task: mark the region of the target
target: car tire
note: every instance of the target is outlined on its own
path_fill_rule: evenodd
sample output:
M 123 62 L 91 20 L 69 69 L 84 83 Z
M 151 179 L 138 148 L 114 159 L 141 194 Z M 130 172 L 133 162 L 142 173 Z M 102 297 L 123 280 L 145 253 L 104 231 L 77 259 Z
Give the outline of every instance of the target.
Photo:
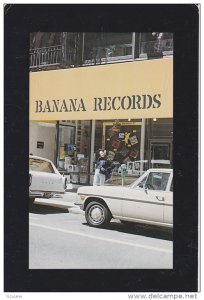
M 111 215 L 107 207 L 103 204 L 99 202 L 93 201 L 88 204 L 85 211 L 85 217 L 88 224 L 93 227 L 103 227 L 109 224 L 111 219 Z

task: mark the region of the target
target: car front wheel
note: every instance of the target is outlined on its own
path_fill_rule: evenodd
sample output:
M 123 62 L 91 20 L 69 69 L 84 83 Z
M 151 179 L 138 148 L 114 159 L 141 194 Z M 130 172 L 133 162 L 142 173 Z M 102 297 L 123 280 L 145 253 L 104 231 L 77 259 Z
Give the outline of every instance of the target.
M 93 201 L 95 202 L 90 202 L 87 206 L 85 212 L 85 217 L 87 222 L 90 226 L 99 227 L 103 227 L 107 225 L 110 221 L 111 219 L 111 215 L 107 207 L 103 204 Z

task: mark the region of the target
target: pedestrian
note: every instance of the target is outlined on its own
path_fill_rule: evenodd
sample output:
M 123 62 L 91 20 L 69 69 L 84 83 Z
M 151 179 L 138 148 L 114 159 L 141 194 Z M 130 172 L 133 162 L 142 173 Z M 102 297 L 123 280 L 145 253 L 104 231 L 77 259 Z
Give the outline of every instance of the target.
M 105 168 L 105 180 L 107 180 L 111 178 L 113 169 L 115 168 L 115 165 L 112 160 L 110 156 L 109 158 L 109 154 L 107 158 L 107 159 L 103 167 Z
M 94 174 L 93 186 L 103 186 L 105 182 L 106 178 L 106 169 L 107 159 L 106 150 L 101 150 L 99 153 L 100 156 L 99 157 L 96 163 L 95 176 Z

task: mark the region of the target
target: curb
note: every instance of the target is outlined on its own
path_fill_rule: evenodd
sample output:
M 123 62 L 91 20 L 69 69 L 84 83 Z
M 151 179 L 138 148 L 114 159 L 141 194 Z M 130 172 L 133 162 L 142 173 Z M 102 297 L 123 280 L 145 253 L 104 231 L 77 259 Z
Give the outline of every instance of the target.
M 82 214 L 84 213 L 78 206 L 74 205 L 74 203 L 66 201 L 58 200 L 41 199 L 39 198 L 34 201 L 34 204 L 42 205 L 46 205 L 54 207 L 62 208 L 66 209 L 67 208 L 69 213 Z
M 68 208 L 68 212 L 71 213 L 76 214 L 80 214 L 84 215 L 84 211 L 82 211 L 78 206 L 74 206 L 76 207 Z

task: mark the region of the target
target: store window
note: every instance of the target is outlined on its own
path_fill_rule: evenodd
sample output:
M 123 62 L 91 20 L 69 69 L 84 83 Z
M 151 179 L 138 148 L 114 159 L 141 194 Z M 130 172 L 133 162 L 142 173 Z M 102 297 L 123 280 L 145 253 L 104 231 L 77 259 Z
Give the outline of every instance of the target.
M 155 142 L 151 142 L 151 167 L 158 168 L 164 167 L 165 168 L 170 168 L 171 164 L 171 143 L 165 143 Z
M 165 137 L 173 137 L 173 120 L 172 118 L 168 118 L 156 119 L 156 118 L 151 120 L 151 126 L 150 124 L 151 130 L 151 138 L 155 138 L 160 137 L 158 138 Z
M 120 163 L 125 163 L 139 159 L 140 155 L 140 149 L 141 127 L 141 122 L 127 121 L 116 121 L 114 122 L 103 122 L 103 135 L 105 148 L 109 151 L 109 155 L 111 156 L 112 160 L 118 161 Z
M 106 149 L 108 153 L 108 158 L 115 163 L 116 166 L 120 166 L 122 164 L 126 164 L 128 174 L 137 174 L 140 169 L 140 163 L 141 155 L 140 151 L 141 145 L 141 130 L 142 120 L 110 120 L 108 121 L 96 121 L 95 148 L 94 146 L 95 154 L 95 161 L 97 160 L 100 149 Z M 147 167 L 146 165 L 143 167 Z
M 72 164 L 73 161 L 74 163 L 75 155 L 75 128 L 74 126 L 64 125 L 60 124 L 59 127 L 59 133 L 58 131 L 59 137 L 59 143 L 58 150 L 59 148 L 58 159 L 58 168 L 62 170 L 66 170 L 66 165 L 68 164 Z
M 58 150 L 59 148 L 58 159 L 58 166 L 59 170 L 65 173 L 68 177 L 68 181 L 74 183 L 87 184 L 89 179 L 88 175 L 89 171 L 90 149 L 90 138 L 91 130 L 90 121 L 75 121 L 73 125 L 68 121 L 69 125 L 59 124 L 59 129 L 58 133 L 59 137 L 58 136 L 59 143 Z

